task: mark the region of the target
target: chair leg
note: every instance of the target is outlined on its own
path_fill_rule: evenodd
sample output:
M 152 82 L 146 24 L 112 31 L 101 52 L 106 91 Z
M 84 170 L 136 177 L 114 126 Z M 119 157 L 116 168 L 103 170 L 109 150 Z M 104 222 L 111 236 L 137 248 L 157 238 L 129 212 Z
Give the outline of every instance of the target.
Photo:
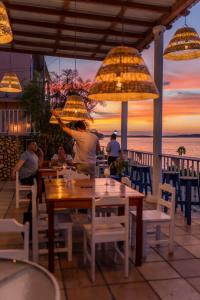
M 130 233 L 131 247 L 134 248 L 135 244 L 135 234 L 136 230 L 135 225 L 135 220 L 133 216 L 131 216 L 131 228 Z
M 72 225 L 70 225 L 67 231 L 67 240 L 68 256 L 68 261 L 72 261 Z
M 169 253 L 172 254 L 173 254 L 174 248 L 174 225 L 172 222 L 170 225 L 169 240 Z
M 16 189 L 16 208 L 19 208 L 19 190 L 17 186 Z
M 93 283 L 95 280 L 95 243 L 93 242 L 91 242 L 91 276 Z
M 86 232 L 84 231 L 83 243 L 84 247 L 84 254 L 83 252 L 84 256 L 84 266 L 86 264 L 87 260 L 87 241 Z
M 125 262 L 123 263 L 125 263 L 124 270 L 125 277 L 128 277 L 129 271 L 129 251 L 128 238 L 124 243 L 124 250 L 125 248 L 124 254 L 124 258 Z
M 156 225 L 156 240 L 160 240 L 161 236 L 161 229 L 160 225 Z
M 143 222 L 143 257 L 146 257 L 147 255 L 148 242 L 147 239 L 147 226 L 145 222 Z

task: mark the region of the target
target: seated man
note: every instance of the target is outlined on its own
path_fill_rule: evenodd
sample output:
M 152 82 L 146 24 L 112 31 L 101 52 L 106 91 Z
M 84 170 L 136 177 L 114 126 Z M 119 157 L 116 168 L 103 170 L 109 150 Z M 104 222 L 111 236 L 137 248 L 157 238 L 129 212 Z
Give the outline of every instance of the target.
M 52 158 L 51 157 L 52 165 L 62 165 L 64 163 L 70 164 L 71 165 L 72 164 L 72 160 L 73 160 L 71 155 L 70 154 L 66 154 L 65 150 L 63 146 L 60 146 L 58 149 L 58 154 L 54 154 Z
M 16 164 L 12 172 L 12 177 L 15 178 L 16 172 L 19 172 L 19 179 L 21 183 L 21 184 L 28 185 L 33 185 L 33 180 L 37 175 L 38 168 L 42 166 L 43 160 L 43 153 L 41 149 L 39 149 L 39 155 L 36 155 L 37 149 L 37 145 L 35 141 L 31 140 L 30 139 L 27 143 L 27 150 L 21 154 L 19 161 Z

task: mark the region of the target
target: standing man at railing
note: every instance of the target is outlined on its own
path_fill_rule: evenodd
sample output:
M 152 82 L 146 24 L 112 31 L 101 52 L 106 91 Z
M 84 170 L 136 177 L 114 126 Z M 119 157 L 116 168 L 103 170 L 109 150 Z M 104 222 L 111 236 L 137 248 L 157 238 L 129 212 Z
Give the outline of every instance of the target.
M 120 151 L 120 145 L 118 141 L 116 139 L 117 137 L 115 133 L 114 133 L 111 135 L 111 139 L 109 143 L 107 144 L 106 151 L 108 154 L 108 164 L 109 166 L 112 162 L 116 161 L 119 155 Z

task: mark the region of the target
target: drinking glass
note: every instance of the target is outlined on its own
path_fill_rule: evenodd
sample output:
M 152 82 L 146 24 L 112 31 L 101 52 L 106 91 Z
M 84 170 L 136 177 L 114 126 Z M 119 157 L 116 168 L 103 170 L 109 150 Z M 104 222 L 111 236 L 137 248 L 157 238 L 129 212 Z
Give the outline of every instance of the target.
M 104 171 L 104 175 L 106 178 L 106 185 L 108 185 L 108 179 L 110 175 L 110 169 L 109 168 L 105 168 Z

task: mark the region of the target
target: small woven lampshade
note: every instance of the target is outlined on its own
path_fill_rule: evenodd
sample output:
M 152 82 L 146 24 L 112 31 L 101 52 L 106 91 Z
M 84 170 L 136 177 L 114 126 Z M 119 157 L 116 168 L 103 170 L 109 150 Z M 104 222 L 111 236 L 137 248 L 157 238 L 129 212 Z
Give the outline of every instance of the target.
M 18 78 L 16 74 L 14 73 L 5 73 L 1 81 L 0 86 L 0 91 L 5 92 L 10 92 L 17 93 L 22 91 L 22 87 L 21 86 Z
M 0 44 L 5 44 L 11 42 L 13 40 L 13 36 L 11 28 L 8 17 L 4 4 L 0 1 Z
M 51 115 L 51 117 L 49 121 L 49 123 L 54 125 L 57 124 L 58 124 L 58 122 L 55 116 Z M 60 115 L 62 110 L 63 109 L 59 108 L 54 109 L 59 113 L 59 117 Z
M 200 57 L 200 39 L 198 34 L 194 28 L 189 27 L 185 27 L 181 28 L 176 31 L 174 36 L 173 36 L 164 52 L 164 57 L 165 59 L 174 60 L 186 60 L 195 59 Z
M 91 118 L 88 112 L 84 102 L 82 98 L 78 95 L 72 95 L 70 96 L 69 96 L 61 113 L 61 119 L 64 121 L 68 122 L 82 120 L 91 120 Z
M 104 60 L 102 65 L 98 71 L 96 76 L 95 81 L 90 90 L 89 95 L 90 98 L 97 101 L 120 101 L 141 100 L 158 98 L 159 94 L 157 89 L 145 64 L 142 58 L 137 49 L 129 47 L 122 46 L 118 46 L 110 50 L 110 51 Z

